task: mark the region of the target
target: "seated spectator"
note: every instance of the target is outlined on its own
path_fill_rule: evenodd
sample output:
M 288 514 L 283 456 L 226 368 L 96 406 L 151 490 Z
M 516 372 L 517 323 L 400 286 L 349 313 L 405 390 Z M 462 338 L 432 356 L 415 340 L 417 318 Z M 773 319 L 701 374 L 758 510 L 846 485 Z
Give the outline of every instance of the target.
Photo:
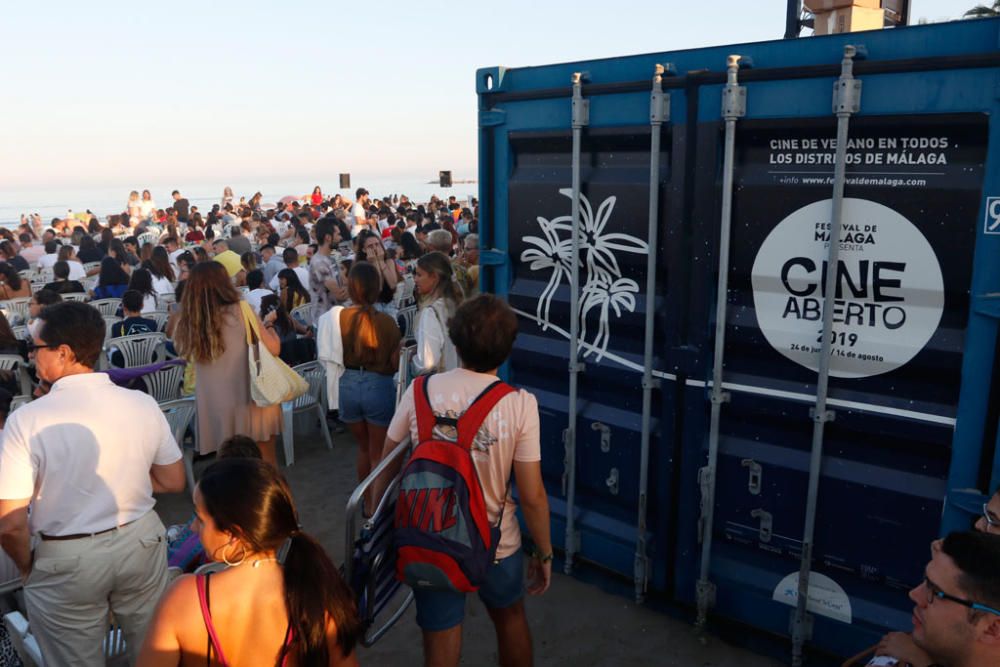
M 98 246 L 92 236 L 86 235 L 80 238 L 78 257 L 82 263 L 87 263 L 100 262 L 106 254 L 103 249 Z
M 157 294 L 153 287 L 153 281 L 151 273 L 147 269 L 137 268 L 132 273 L 128 286 L 129 291 L 133 290 L 139 292 L 143 298 L 143 302 L 141 308 L 141 313 L 148 313 L 158 310 L 158 299 Z
M 30 269 L 30 266 L 26 259 L 18 254 L 12 242 L 8 241 L 0 242 L 0 260 L 11 264 L 18 272 Z
M 101 262 L 101 268 L 97 285 L 93 292 L 93 299 L 116 298 L 121 298 L 122 294 L 128 289 L 129 276 L 123 268 L 118 259 L 106 256 Z
M 23 279 L 10 263 L 0 263 L 0 299 L 4 300 L 16 298 L 31 297 L 31 287 L 29 282 Z
M 26 231 L 19 234 L 18 238 L 20 245 L 19 255 L 29 264 L 36 264 L 41 257 L 45 254 L 45 250 L 43 246 L 36 243 L 36 240 L 30 232 Z
M 291 313 L 296 308 L 310 302 L 311 297 L 309 293 L 301 282 L 299 274 L 295 270 L 286 268 L 279 272 L 277 278 L 281 304 L 287 312 Z
M 32 337 L 37 337 L 37 330 L 40 323 L 38 319 L 43 308 L 62 301 L 61 295 L 48 289 L 41 289 L 31 297 L 29 304 L 29 316 L 26 323 L 29 333 Z
M 70 280 L 70 267 L 68 262 L 64 261 L 57 261 L 53 267 L 54 281 L 45 285 L 43 289 L 52 291 L 59 294 L 76 293 L 86 293 L 83 285 L 77 280 Z
M 311 329 L 288 314 L 279 301 L 277 296 L 269 292 L 262 300 L 258 313 L 262 320 L 271 312 L 275 312 L 274 329 L 281 342 L 280 358 L 290 366 L 308 362 L 316 359 L 316 344 Z
M 56 261 L 59 259 L 58 252 L 61 244 L 53 238 L 45 242 L 44 246 L 45 254 L 40 257 L 37 262 L 37 269 L 51 269 Z
M 465 236 L 460 244 L 461 252 L 452 262 L 455 278 L 462 288 L 466 298 L 471 298 L 479 294 L 479 248 L 478 235 L 470 233 Z
M 151 276 L 153 289 L 157 295 L 170 294 L 174 293 L 173 281 L 175 280 L 175 273 L 171 265 L 167 250 L 162 246 L 157 246 L 152 249 L 152 253 L 148 262 L 144 263 L 143 267 L 150 272 Z
M 914 603 L 912 641 L 918 652 L 900 655 L 880 644 L 878 655 L 889 655 L 906 662 L 917 660 L 916 666 L 937 665 L 944 667 L 968 667 L 1000 664 L 1000 536 L 977 531 L 953 532 L 942 540 L 935 540 L 931 546 L 931 560 L 926 567 L 923 582 L 909 592 L 909 597 Z
M 248 272 L 246 281 L 249 291 L 245 298 L 255 312 L 261 311 L 261 301 L 264 297 L 275 295 L 272 291 L 263 287 L 264 281 L 264 272 L 259 269 L 255 269 Z
M 74 250 L 71 245 L 64 245 L 59 248 L 58 255 L 58 261 L 65 261 L 69 267 L 69 280 L 81 280 L 86 277 L 86 273 L 81 262 L 77 258 Z
M 209 557 L 232 565 L 227 570 L 209 575 L 182 575 L 163 597 L 142 647 L 138 664 L 180 664 L 184 656 L 204 655 L 209 663 L 237 665 L 260 661 L 260 656 L 275 656 L 273 664 L 324 665 L 356 665 L 355 646 L 362 632 L 351 592 L 319 543 L 302 531 L 288 485 L 273 467 L 262 461 L 237 458 L 214 462 L 204 473 L 194 492 L 198 533 Z
M 141 316 L 144 299 L 142 293 L 136 290 L 130 289 L 122 295 L 122 308 L 124 316 L 123 320 L 112 325 L 111 332 L 111 338 L 157 332 L 157 326 L 155 321 Z M 120 361 L 117 365 L 121 365 Z

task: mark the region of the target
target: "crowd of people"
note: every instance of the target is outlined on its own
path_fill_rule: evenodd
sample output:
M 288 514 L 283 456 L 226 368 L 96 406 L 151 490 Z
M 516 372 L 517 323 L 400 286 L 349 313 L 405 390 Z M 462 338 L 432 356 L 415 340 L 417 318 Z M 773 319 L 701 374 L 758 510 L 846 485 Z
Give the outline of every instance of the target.
M 327 370 L 329 426 L 345 425 L 357 442 L 358 481 L 401 442 L 414 424 L 412 385 L 397 406 L 397 382 L 433 374 L 433 411 L 443 420 L 462 413 L 511 352 L 518 320 L 505 302 L 479 291 L 476 204 L 437 199 L 419 205 L 402 196 L 373 200 L 362 187 L 353 201 L 316 189 L 304 199 L 265 206 L 259 193 L 238 202 L 228 188 L 219 204 L 202 212 L 175 190 L 171 207 L 159 209 L 148 191 L 131 193 L 125 210 L 104 220 L 82 214 L 44 224 L 36 216 L 26 217 L 16 231 L 0 229 L 0 339 L 8 332 L 10 351 L 24 355 L 35 398 L 6 415 L 0 442 L 0 545 L 23 578 L 27 618 L 47 664 L 101 664 L 110 613 L 125 635 L 131 662 L 146 665 L 209 664 L 354 665 L 361 629 L 354 596 L 321 546 L 300 525 L 291 489 L 282 476 L 275 445 L 282 428 L 281 406 L 253 401 L 248 354 L 258 348 L 291 365 L 315 361 Z M 530 664 L 531 642 L 522 601 L 524 558 L 509 485 L 516 485 L 534 542 L 527 591 L 542 593 L 551 577 L 552 550 L 541 470 L 537 403 L 520 390 L 498 404 L 470 447 L 491 519 L 500 531 L 495 564 L 479 592 L 497 627 L 501 664 Z M 182 393 L 194 396 L 198 453 L 209 460 L 193 491 L 194 515 L 188 530 L 197 535 L 203 559 L 229 565 L 221 572 L 185 575 L 170 584 L 168 534 L 156 513 L 154 494 L 183 492 L 187 487 L 181 449 L 154 397 L 115 385 L 101 366 L 122 363 L 114 339 L 164 332 L 168 356 L 185 364 Z M 464 593 L 422 592 L 417 602 L 428 664 L 457 664 Z M 119 308 L 112 323 L 97 308 L 110 304 Z

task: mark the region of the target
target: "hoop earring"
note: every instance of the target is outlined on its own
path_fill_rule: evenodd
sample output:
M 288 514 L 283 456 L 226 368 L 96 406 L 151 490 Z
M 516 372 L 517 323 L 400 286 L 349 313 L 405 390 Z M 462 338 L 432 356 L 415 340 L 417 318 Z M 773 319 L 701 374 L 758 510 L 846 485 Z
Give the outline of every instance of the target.
M 229 567 L 236 567 L 242 565 L 245 560 L 247 555 L 245 546 L 240 542 L 241 554 L 240 559 L 235 562 L 230 562 L 225 552 L 223 554 L 223 562 Z

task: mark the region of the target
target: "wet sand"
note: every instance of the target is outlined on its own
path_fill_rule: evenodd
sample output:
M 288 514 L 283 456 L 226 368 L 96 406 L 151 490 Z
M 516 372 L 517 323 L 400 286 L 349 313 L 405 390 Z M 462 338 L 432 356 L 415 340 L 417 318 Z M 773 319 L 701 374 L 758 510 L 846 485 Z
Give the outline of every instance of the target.
M 631 599 L 615 595 L 562 574 L 555 574 L 550 590 L 542 597 L 528 597 L 526 603 L 533 636 L 537 666 L 563 667 L 587 665 L 634 667 L 640 666 L 767 667 L 781 664 L 713 638 L 703 647 L 689 624 L 635 604 Z M 323 543 L 337 564 L 344 558 L 344 506 L 355 484 L 355 444 L 349 434 L 333 434 L 334 450 L 328 452 L 316 430 L 296 437 L 295 465 L 283 469 L 293 490 L 303 527 Z M 372 649 L 358 649 L 361 665 L 410 667 L 421 663 L 421 640 L 412 605 L 405 615 Z M 477 597 L 469 596 L 464 627 L 463 665 L 482 666 L 497 665 L 496 641 L 488 615 Z M 157 508 L 166 525 L 187 521 L 193 509 L 187 494 L 159 497 Z M 196 474 L 212 459 L 196 462 Z

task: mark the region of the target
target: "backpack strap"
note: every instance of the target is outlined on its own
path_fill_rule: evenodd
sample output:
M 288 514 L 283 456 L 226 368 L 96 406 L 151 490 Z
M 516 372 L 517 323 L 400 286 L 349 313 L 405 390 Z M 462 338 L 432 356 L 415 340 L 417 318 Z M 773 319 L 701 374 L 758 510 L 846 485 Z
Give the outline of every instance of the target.
M 435 424 L 435 416 L 430 404 L 427 387 L 427 381 L 431 375 L 421 375 L 414 380 L 413 387 L 413 394 L 415 409 L 419 442 L 430 441 L 433 437 L 433 428 Z
M 457 427 L 458 434 L 457 443 L 465 449 L 470 451 L 475 437 L 486 418 L 499 401 L 516 390 L 510 385 L 500 380 L 496 380 L 480 393 L 458 420 Z

